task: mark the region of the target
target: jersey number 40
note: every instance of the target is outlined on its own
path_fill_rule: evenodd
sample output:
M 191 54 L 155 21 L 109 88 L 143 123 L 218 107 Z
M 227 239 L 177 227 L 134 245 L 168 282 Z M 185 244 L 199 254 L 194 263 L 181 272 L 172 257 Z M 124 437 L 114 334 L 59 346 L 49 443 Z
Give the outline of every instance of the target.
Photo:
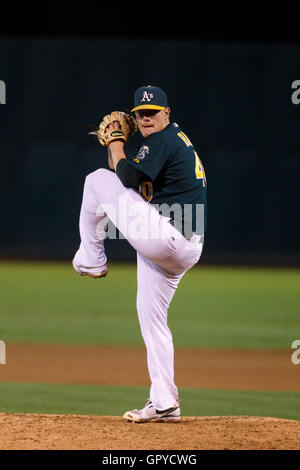
M 202 179 L 203 186 L 206 186 L 206 177 L 204 169 L 201 161 L 196 151 L 194 149 L 195 161 L 195 174 L 197 179 Z M 193 146 L 189 138 L 183 132 L 179 132 L 177 135 L 181 138 L 188 147 L 193 147 Z
M 195 157 L 195 170 L 196 178 L 198 179 L 202 179 L 203 186 L 206 186 L 206 177 L 204 169 L 201 161 L 196 151 L 194 151 Z

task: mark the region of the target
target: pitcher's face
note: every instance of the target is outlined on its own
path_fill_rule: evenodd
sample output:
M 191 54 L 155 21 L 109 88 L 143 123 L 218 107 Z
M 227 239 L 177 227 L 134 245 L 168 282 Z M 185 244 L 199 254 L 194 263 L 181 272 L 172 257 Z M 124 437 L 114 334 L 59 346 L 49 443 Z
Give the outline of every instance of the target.
M 170 117 L 170 108 L 168 107 L 161 110 L 147 109 L 143 109 L 135 111 L 135 114 L 138 128 L 144 138 L 155 132 L 158 132 L 164 129 L 170 122 L 169 115 Z

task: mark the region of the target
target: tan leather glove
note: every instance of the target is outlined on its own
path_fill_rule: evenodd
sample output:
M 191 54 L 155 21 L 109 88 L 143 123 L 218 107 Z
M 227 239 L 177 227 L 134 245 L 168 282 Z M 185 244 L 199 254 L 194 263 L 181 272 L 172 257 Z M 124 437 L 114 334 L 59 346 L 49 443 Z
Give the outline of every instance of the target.
M 97 130 L 88 134 L 92 134 L 97 135 L 99 141 L 102 146 L 107 147 L 111 142 L 116 140 L 120 140 L 126 143 L 131 136 L 134 135 L 137 130 L 137 125 L 135 120 L 133 116 L 124 112 L 118 111 L 113 111 L 112 113 L 105 116 L 99 126 Z M 112 125 L 109 129 L 109 126 L 115 122 L 119 122 L 119 129 L 112 128 Z

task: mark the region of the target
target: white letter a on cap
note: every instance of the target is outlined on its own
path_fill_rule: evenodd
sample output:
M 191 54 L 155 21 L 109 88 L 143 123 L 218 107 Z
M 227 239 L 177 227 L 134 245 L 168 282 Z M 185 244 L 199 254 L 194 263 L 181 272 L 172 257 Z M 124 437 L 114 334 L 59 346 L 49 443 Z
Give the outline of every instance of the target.
M 153 97 L 153 94 L 152 93 L 150 94 L 147 93 L 147 91 L 144 91 L 143 95 L 143 99 L 142 97 L 141 102 L 145 102 L 146 101 L 150 102 Z

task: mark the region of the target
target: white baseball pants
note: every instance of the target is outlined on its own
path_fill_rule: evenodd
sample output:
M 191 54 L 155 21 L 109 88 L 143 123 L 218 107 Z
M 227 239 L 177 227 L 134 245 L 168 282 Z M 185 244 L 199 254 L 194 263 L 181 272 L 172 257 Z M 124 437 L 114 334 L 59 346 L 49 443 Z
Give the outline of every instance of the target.
M 137 310 L 142 335 L 146 346 L 148 370 L 151 382 L 150 399 L 157 409 L 162 410 L 179 405 L 178 391 L 174 381 L 174 348 L 171 334 L 167 322 L 168 308 L 181 278 L 187 270 L 197 263 L 201 255 L 203 246 L 199 236 L 194 235 L 190 241 L 186 240 L 150 203 L 146 202 L 138 192 L 124 187 L 115 173 L 105 169 L 99 169 L 87 176 L 85 182 L 79 224 L 81 241 L 80 246 L 73 260 L 74 269 L 78 272 L 96 273 L 105 269 L 107 261 L 104 249 L 103 230 L 106 226 L 109 218 L 137 252 Z

